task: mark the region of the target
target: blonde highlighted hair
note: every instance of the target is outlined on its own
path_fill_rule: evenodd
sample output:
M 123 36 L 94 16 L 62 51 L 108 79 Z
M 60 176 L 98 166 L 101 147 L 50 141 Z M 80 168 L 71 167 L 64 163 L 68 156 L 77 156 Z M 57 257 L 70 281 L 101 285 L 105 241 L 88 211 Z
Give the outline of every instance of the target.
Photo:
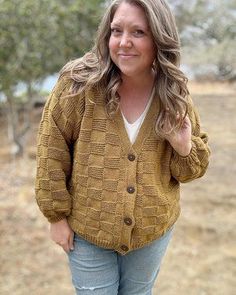
M 156 74 L 155 87 L 156 95 L 160 100 L 160 112 L 157 119 L 155 127 L 156 133 L 163 137 L 167 132 L 164 128 L 164 122 L 168 121 L 166 126 L 170 126 L 170 131 L 175 130 L 181 127 L 183 120 L 188 111 L 188 103 L 187 98 L 188 96 L 187 81 L 186 77 L 179 68 L 180 64 L 180 42 L 176 25 L 175 20 L 170 9 L 165 0 L 114 0 L 107 9 L 103 17 L 99 26 L 94 46 L 91 51 L 86 54 L 81 58 L 72 61 L 65 65 L 61 71 L 61 75 L 70 75 L 74 82 L 71 91 L 71 95 L 76 95 L 84 92 L 86 88 L 96 86 L 103 87 L 106 101 L 107 114 L 112 117 L 119 108 L 119 100 L 118 89 L 122 81 L 119 69 L 113 62 L 110 57 L 108 44 L 111 32 L 110 29 L 110 24 L 119 5 L 123 2 L 138 6 L 142 8 L 146 15 L 149 26 L 156 48 L 156 57 L 153 65 L 153 69 Z

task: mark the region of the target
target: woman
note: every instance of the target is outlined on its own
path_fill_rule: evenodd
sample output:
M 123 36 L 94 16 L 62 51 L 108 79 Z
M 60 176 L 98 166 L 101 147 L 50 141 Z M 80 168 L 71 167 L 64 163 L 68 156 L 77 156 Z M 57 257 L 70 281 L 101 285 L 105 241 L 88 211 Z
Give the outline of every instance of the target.
M 209 154 L 206 135 L 200 131 L 199 118 L 190 99 L 186 84 L 188 80 L 179 69 L 180 56 L 179 40 L 174 19 L 165 0 L 116 0 L 111 3 L 104 16 L 99 28 L 94 48 L 82 58 L 71 62 L 62 69 L 60 77 L 45 107 L 38 136 L 38 162 L 36 182 L 36 198 L 40 208 L 51 224 L 51 238 L 68 253 L 73 282 L 77 294 L 127 295 L 150 294 L 160 268 L 160 264 L 170 240 L 174 225 L 180 213 L 179 198 L 179 184 L 202 176 L 207 169 Z

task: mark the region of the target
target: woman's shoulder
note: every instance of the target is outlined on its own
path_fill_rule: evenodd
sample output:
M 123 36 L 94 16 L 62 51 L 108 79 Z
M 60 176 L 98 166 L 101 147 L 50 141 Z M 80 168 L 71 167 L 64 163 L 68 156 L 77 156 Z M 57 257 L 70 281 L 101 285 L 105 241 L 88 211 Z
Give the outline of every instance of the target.
M 86 101 L 94 103 L 96 103 L 102 100 L 103 101 L 104 100 L 105 90 L 103 86 L 99 84 L 94 85 L 85 87 L 81 89 L 79 87 L 81 83 L 77 82 L 75 78 L 69 74 L 67 72 L 66 74 L 60 75 L 52 91 L 52 95 L 51 96 L 61 104 L 63 105 L 65 103 L 69 101 L 73 102 L 75 105 L 80 104 L 86 104 Z

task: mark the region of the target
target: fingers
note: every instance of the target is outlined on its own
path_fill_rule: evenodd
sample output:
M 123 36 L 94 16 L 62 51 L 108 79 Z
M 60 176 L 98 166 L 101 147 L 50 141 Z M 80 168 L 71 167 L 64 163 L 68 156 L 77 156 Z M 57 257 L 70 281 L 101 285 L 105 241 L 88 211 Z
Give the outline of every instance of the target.
M 181 129 L 185 130 L 183 129 L 189 129 L 190 131 L 190 133 L 192 129 L 190 128 L 192 128 L 190 118 L 189 120 L 188 114 L 183 120 L 181 127 Z
M 62 241 L 58 243 L 57 244 L 62 247 L 65 252 L 68 253 L 71 251 L 75 250 L 74 249 L 73 240 L 74 242 L 74 233 L 75 232 L 71 231 L 68 237 L 65 241 Z
M 69 248 L 70 250 L 74 250 L 74 244 L 73 246 L 74 238 L 74 232 L 72 232 L 69 238 Z
M 173 118 L 171 118 L 170 113 L 168 107 L 165 111 L 163 121 L 162 128 L 164 132 L 167 136 L 172 134 L 172 133 L 175 129 L 175 127 L 174 129 L 171 123 L 171 119 L 173 122 Z M 178 111 L 175 116 L 176 124 L 179 124 L 180 128 L 185 128 L 189 126 L 191 124 L 188 115 L 180 114 Z
M 69 245 L 68 241 L 64 241 L 66 242 L 62 241 L 58 243 L 55 244 L 57 244 L 61 247 L 62 247 L 63 250 L 68 253 L 69 251 Z
M 73 250 L 74 250 L 73 242 L 74 238 L 74 232 L 72 231 L 69 236 L 65 241 L 56 242 L 56 244 L 57 244 L 62 247 L 64 251 L 68 253 Z
M 50 227 L 51 239 L 58 245 L 63 248 L 64 251 L 68 253 L 71 250 L 73 250 L 73 243 L 74 233 L 72 229 L 70 227 L 67 221 L 68 220 L 61 220 L 61 221 L 54 223 L 52 223 Z

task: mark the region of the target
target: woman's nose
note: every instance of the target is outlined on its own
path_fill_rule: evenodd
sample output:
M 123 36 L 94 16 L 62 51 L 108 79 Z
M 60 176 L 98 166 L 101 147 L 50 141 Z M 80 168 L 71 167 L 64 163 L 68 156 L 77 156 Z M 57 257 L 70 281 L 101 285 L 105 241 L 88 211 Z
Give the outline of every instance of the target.
M 127 33 L 123 33 L 120 40 L 120 47 L 130 47 L 132 46 L 132 42 L 129 35 Z

